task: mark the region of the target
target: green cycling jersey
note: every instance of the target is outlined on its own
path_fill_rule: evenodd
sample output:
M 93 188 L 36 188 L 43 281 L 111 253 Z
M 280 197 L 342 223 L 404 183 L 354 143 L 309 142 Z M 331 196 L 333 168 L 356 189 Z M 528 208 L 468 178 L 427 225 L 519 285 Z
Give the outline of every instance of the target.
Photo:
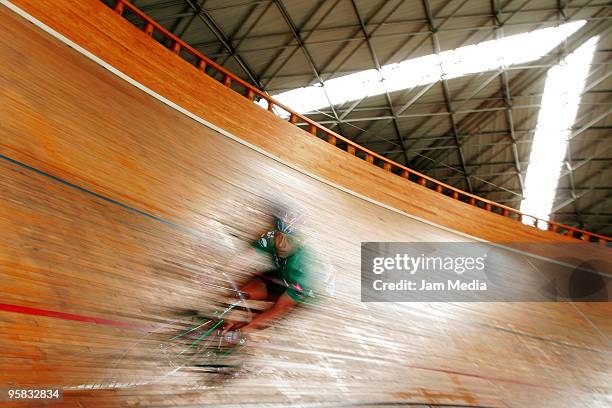
M 291 253 L 289 257 L 282 258 L 277 254 L 274 237 L 276 231 L 272 230 L 263 234 L 259 239 L 251 244 L 254 248 L 271 256 L 272 260 L 284 283 L 287 287 L 287 294 L 294 300 L 298 302 L 304 302 L 307 297 L 312 297 L 311 282 L 311 271 L 312 259 L 308 250 L 303 246 L 301 246 Z

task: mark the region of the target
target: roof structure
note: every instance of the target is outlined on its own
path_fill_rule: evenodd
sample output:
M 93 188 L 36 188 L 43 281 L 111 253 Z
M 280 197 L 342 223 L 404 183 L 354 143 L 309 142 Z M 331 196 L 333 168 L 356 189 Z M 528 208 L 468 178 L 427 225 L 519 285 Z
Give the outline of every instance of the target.
M 160 24 L 219 64 L 274 96 L 286 91 L 318 84 L 353 73 L 380 68 L 386 65 L 584 19 L 585 24 L 545 55 L 537 60 L 455 78 L 442 78 L 432 83 L 326 106 L 308 114 L 309 117 L 373 151 L 444 182 L 483 197 L 518 209 L 524 193 L 524 180 L 548 69 L 597 34 L 599 40 L 573 128 L 553 207 L 552 220 L 604 235 L 612 235 L 612 138 L 610 134 L 612 105 L 611 51 L 612 6 L 607 1 L 489 0 L 174 0 L 133 0 L 134 4 Z

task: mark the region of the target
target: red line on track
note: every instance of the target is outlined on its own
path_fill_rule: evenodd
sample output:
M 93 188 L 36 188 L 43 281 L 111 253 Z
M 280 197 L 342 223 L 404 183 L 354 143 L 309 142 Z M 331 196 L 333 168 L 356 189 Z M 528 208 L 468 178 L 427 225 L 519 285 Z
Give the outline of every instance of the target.
M 409 365 L 409 367 L 425 370 L 457 375 L 471 377 L 494 382 L 503 382 L 539 388 L 552 389 L 556 390 L 560 390 L 560 388 L 552 386 L 521 381 L 522 380 L 516 380 L 497 377 L 493 377 L 471 373 L 440 368 L 435 368 L 416 365 Z
M 2 311 L 54 318 L 89 323 L 111 326 L 135 330 L 146 331 L 152 330 L 152 326 L 142 324 L 120 321 L 106 319 L 69 313 L 60 312 L 41 309 L 15 305 L 0 303 L 0 311 Z
M 0 303 L 0 311 L 4 311 L 32 315 L 56 318 L 67 320 L 104 325 L 142 331 L 152 331 L 154 326 L 135 323 L 112 320 L 61 312 L 21 306 Z M 505 382 L 519 385 L 558 390 L 560 388 L 545 385 L 526 382 L 518 380 L 509 379 L 485 376 L 477 374 L 438 368 L 415 365 L 408 365 L 412 368 L 471 377 L 494 382 Z

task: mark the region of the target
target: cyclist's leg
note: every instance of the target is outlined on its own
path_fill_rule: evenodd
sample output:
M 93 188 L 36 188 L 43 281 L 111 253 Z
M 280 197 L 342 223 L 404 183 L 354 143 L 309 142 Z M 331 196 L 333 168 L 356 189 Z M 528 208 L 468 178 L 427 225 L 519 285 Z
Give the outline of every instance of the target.
M 286 291 L 286 287 L 283 283 L 282 278 L 282 273 L 278 270 L 272 270 L 253 278 L 240 288 L 240 290 L 243 294 L 244 298 L 250 300 L 276 302 L 281 295 Z M 224 333 L 242 327 L 250 322 L 242 322 L 228 321 L 224 327 Z
M 281 295 L 287 290 L 286 284 L 284 282 L 281 270 L 272 270 L 262 275 L 262 279 L 266 286 L 267 292 L 267 296 L 264 300 L 271 302 L 276 302 Z
M 251 300 L 266 300 L 268 293 L 267 286 L 263 279 L 259 277 L 255 277 L 239 289 L 246 295 L 245 298 Z
M 246 294 L 246 298 L 252 300 L 270 301 L 274 302 L 285 292 L 287 288 L 283 281 L 282 272 L 279 270 L 272 270 L 255 277 L 245 284 L 240 290 Z
M 261 277 L 257 276 L 249 281 L 239 289 L 242 293 L 243 297 L 248 300 L 267 300 L 268 294 L 267 285 Z M 235 321 L 227 320 L 224 326 L 223 333 L 227 333 L 228 331 L 237 329 L 249 322 L 239 322 Z

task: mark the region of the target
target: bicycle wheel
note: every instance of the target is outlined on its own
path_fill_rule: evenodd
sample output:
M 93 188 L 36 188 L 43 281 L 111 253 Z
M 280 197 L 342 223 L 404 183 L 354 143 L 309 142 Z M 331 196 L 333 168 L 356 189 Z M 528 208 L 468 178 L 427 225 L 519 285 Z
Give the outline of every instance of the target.
M 237 352 L 244 347 L 245 342 L 240 339 L 229 341 L 222 332 L 224 319 L 229 312 L 244 301 L 238 300 L 221 311 L 213 312 L 211 316 L 202 316 L 198 315 L 184 316 L 160 326 L 133 342 L 119 353 L 111 353 L 97 357 L 109 361 L 110 365 L 94 388 L 129 388 L 162 382 L 171 383 L 175 382 L 183 386 L 205 385 L 211 375 L 231 375 L 240 369 L 240 357 Z

